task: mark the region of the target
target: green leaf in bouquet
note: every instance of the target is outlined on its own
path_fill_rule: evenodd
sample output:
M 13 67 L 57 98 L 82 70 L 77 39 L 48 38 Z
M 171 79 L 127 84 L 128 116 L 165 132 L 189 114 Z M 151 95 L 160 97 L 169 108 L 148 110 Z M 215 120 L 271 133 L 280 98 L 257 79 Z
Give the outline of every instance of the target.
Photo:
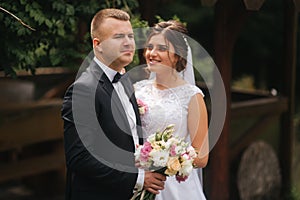
M 161 141 L 162 139 L 162 132 L 158 132 L 160 131 L 156 132 L 155 137 L 155 141 Z

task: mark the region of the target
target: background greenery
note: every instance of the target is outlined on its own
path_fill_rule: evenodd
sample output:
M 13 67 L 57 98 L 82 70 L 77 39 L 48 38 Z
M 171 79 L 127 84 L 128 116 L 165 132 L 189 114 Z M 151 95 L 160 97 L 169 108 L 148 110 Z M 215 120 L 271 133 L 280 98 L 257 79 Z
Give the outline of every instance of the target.
M 9 74 L 14 73 L 14 69 L 25 69 L 34 71 L 37 67 L 61 66 L 76 67 L 76 65 L 91 49 L 91 44 L 89 36 L 89 23 L 94 13 L 102 8 L 109 7 L 115 7 L 124 9 L 130 12 L 133 17 L 134 26 L 145 26 L 145 24 L 139 20 L 139 6 L 137 0 L 110 0 L 102 1 L 90 0 L 86 1 L 74 0 L 46 0 L 42 1 L 32 0 L 17 0 L 13 3 L 7 2 L 1 2 L 0 6 L 10 11 L 20 18 L 25 22 L 36 29 L 36 31 L 32 31 L 24 27 L 10 16 L 0 11 L 0 42 L 3 46 L 0 50 L 0 68 Z M 233 80 L 240 78 L 242 76 L 249 75 L 253 77 L 253 81 L 254 87 L 262 89 L 280 88 L 280 69 L 282 65 L 281 54 L 282 54 L 283 8 L 281 0 L 265 1 L 259 12 L 250 12 L 235 47 L 233 61 Z M 187 23 L 190 34 L 190 36 L 200 42 L 207 51 L 212 55 L 213 53 L 213 27 L 214 21 L 213 17 L 214 13 L 213 7 L 203 7 L 198 0 L 191 0 L 187 2 L 183 0 L 165 0 L 163 1 L 153 0 L 153 7 L 159 10 L 154 14 L 160 16 L 164 19 L 170 19 L 175 15 L 183 21 Z M 271 68 L 272 73 L 269 72 Z
M 125 9 L 134 15 L 138 6 L 137 1 L 133 0 L 104 1 L 90 0 L 86 1 L 74 0 L 46 0 L 42 1 L 32 0 L 17 0 L 13 3 L 9 2 L 1 2 L 0 6 L 11 12 L 21 19 L 30 26 L 36 29 L 36 31 L 32 31 L 23 26 L 9 15 L 0 11 L 0 25 L 1 29 L 0 36 L 0 42 L 3 46 L 0 50 L 0 70 L 4 70 L 7 75 L 15 75 L 15 70 L 20 69 L 31 70 L 34 74 L 35 68 L 40 67 L 58 66 L 73 67 L 77 68 L 82 59 L 86 56 L 91 49 L 91 45 L 89 33 L 89 23 L 92 17 L 100 8 L 113 7 Z M 140 23 L 136 20 L 133 21 Z
M 32 31 L 23 26 L 9 15 L 0 11 L 0 41 L 1 45 L 0 52 L 0 70 L 4 70 L 7 75 L 15 75 L 15 70 L 22 69 L 31 70 L 34 74 L 35 68 L 42 67 L 60 66 L 78 68 L 79 64 L 92 48 L 89 33 L 89 24 L 92 17 L 99 9 L 109 7 L 123 8 L 131 14 L 134 27 L 147 27 L 147 22 L 141 20 L 140 15 L 146 10 L 141 10 L 137 0 L 88 0 L 84 1 L 76 0 L 15 0 L 14 3 L 8 2 L 0 2 L 0 6 L 10 11 L 37 30 Z M 280 92 L 281 86 L 283 43 L 283 9 L 282 0 L 265 1 L 260 11 L 250 11 L 235 46 L 233 56 L 232 77 L 233 81 L 239 81 L 245 77 L 251 84 L 247 86 L 257 89 L 271 90 L 273 88 Z M 191 0 L 187 1 L 181 0 L 151 0 L 152 9 L 157 10 L 147 21 L 156 22 L 159 16 L 164 19 L 169 19 L 175 16 L 187 24 L 190 36 L 197 41 L 213 56 L 214 7 L 202 7 L 200 0 Z M 297 92 L 300 88 L 299 82 L 297 82 Z M 144 1 L 139 1 L 142 6 Z M 296 101 L 299 102 L 299 94 Z M 296 69 L 299 69 L 299 62 Z M 138 62 L 136 57 L 135 62 Z

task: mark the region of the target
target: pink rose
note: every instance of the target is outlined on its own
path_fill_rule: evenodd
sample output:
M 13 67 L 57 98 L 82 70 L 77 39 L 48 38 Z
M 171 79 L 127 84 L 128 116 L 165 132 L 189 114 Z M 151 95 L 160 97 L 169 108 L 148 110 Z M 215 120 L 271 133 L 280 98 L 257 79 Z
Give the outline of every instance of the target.
M 138 108 L 141 115 L 145 114 L 148 109 L 148 107 L 141 99 L 137 99 Z
M 150 143 L 149 142 L 145 142 L 142 149 L 141 148 L 140 155 L 141 159 L 143 162 L 147 162 L 148 160 L 149 154 L 152 150 L 152 147 Z
M 172 156 L 176 156 L 176 152 L 175 148 L 176 150 L 176 145 L 173 144 L 170 149 L 170 155 Z

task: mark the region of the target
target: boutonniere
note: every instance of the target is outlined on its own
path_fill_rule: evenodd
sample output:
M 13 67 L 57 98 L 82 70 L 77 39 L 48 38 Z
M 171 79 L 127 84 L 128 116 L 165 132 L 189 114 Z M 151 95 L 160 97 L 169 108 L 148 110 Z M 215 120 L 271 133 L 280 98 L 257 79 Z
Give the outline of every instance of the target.
M 148 107 L 141 99 L 137 99 L 137 102 L 140 115 L 144 115 L 148 109 Z

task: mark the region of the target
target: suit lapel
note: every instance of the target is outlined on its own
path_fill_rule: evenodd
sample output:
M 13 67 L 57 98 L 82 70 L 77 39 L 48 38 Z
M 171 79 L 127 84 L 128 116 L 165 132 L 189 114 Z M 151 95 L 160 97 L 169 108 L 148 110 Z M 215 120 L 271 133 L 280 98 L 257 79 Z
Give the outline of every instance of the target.
M 136 99 L 134 94 L 134 90 L 131 82 L 128 75 L 126 73 L 120 80 L 129 99 L 133 107 L 135 114 L 136 118 L 137 132 L 139 139 L 139 144 L 143 144 L 142 132 L 141 125 L 141 121 L 140 116 Z
M 125 111 L 119 98 L 112 84 L 106 75 L 98 65 L 93 61 L 92 60 L 93 64 L 92 66 L 96 72 L 98 77 L 99 77 L 99 84 L 103 87 L 104 91 L 112 98 L 111 106 L 115 106 L 116 108 L 119 112 L 126 125 L 127 132 L 132 134 L 131 130 Z M 129 99 L 132 105 L 136 116 L 137 128 L 137 132 L 139 139 L 139 144 L 143 144 L 142 130 L 141 125 L 140 115 L 139 114 L 138 107 L 134 93 L 134 90 L 131 82 L 129 78 L 128 74 L 125 74 L 120 80 Z
M 116 108 L 117 110 L 116 114 L 120 115 L 126 124 L 126 128 L 128 133 L 131 133 L 130 125 L 129 124 L 125 111 L 123 107 L 120 99 L 112 84 L 106 75 L 99 66 L 97 66 L 101 71 L 101 75 L 99 81 L 100 85 L 109 96 L 111 101 L 109 105 L 112 106 L 112 109 Z

